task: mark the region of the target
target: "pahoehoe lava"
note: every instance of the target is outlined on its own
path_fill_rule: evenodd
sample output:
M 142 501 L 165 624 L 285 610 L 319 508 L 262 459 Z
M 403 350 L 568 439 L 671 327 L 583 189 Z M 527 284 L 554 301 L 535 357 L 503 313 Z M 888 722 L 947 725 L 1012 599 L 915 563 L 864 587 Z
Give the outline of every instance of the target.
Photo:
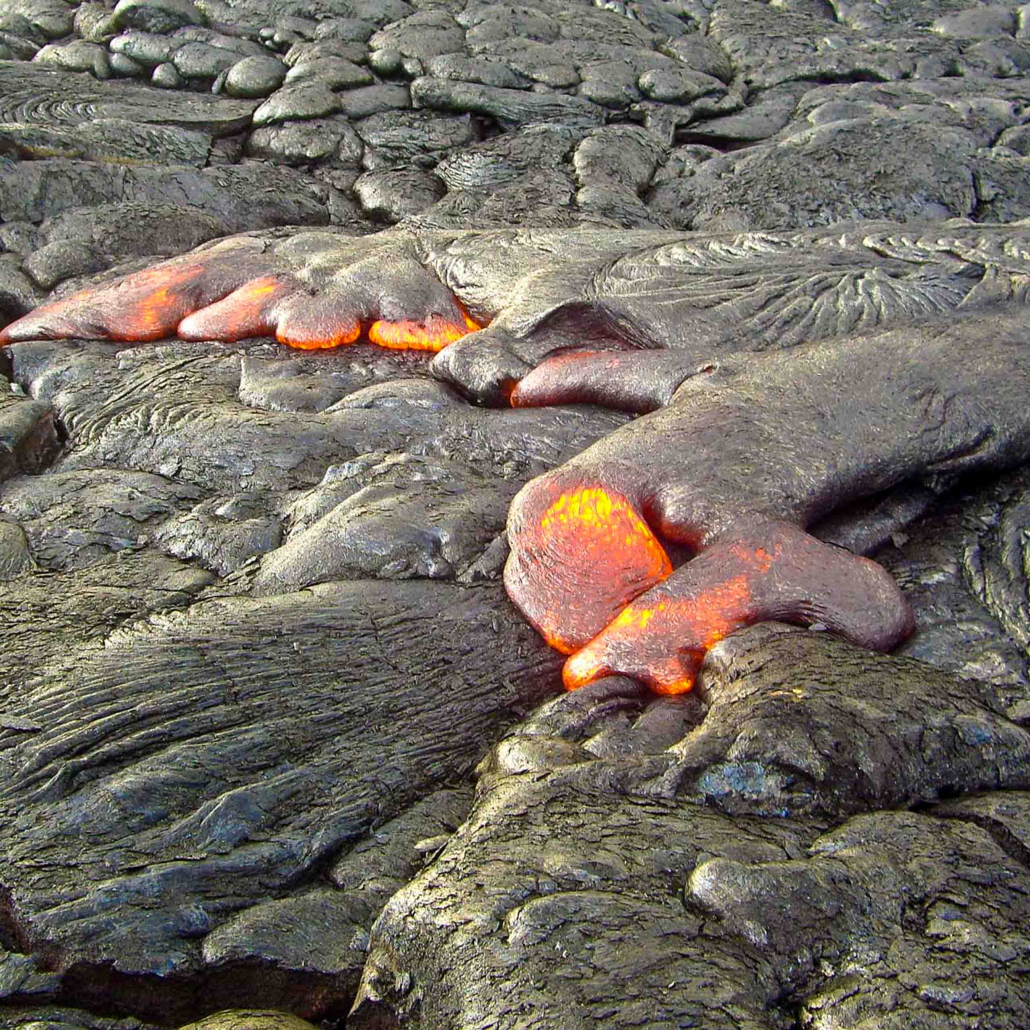
M 664 694 L 690 690 L 706 649 L 735 629 L 771 618 L 824 626 L 866 647 L 889 651 L 915 627 L 909 606 L 889 575 L 868 559 L 822 543 L 802 532 L 838 508 L 923 473 L 1009 467 L 1027 459 L 1030 428 L 1022 399 L 1027 382 L 1026 311 L 1019 303 L 930 320 L 904 325 L 756 355 L 714 346 L 690 325 L 705 315 L 689 305 L 690 269 L 677 280 L 685 302 L 661 326 L 650 351 L 617 335 L 612 308 L 626 296 L 617 289 L 589 304 L 570 305 L 563 323 L 551 308 L 524 329 L 515 352 L 540 359 L 513 389 L 503 360 L 489 369 L 490 380 L 519 407 L 588 401 L 648 413 L 522 490 L 511 508 L 505 585 L 512 600 L 551 645 L 570 655 L 563 678 L 570 689 L 615 672 L 631 675 Z M 265 333 L 300 349 L 334 348 L 363 338 L 380 345 L 439 351 L 460 340 L 464 354 L 511 340 L 510 322 L 542 304 L 510 288 L 493 297 L 479 283 L 467 303 L 446 282 L 468 275 L 475 234 L 451 237 L 395 231 L 357 242 L 323 233 L 299 233 L 272 247 L 257 237 L 231 238 L 37 309 L 0 331 L 0 343 L 85 336 L 140 342 L 168 337 L 233 341 Z M 731 271 L 752 249 L 744 236 L 708 244 L 729 249 Z M 698 556 L 674 570 L 661 541 L 683 546 Z M 601 336 L 609 350 L 576 351 L 572 340 Z M 844 265 L 837 288 L 853 290 L 857 271 Z M 677 285 L 660 265 L 657 278 L 667 299 Z M 895 288 L 930 292 L 925 276 L 912 286 L 899 277 Z M 557 239 L 567 254 L 581 242 L 572 231 Z M 528 280 L 547 279 L 537 270 L 530 236 Z M 451 246 L 465 259 L 466 267 L 454 274 Z M 838 247 L 854 264 L 858 248 L 846 242 Z M 704 252 L 704 240 L 681 244 L 692 253 Z M 551 290 L 566 281 L 553 267 Z M 476 383 L 456 382 L 476 396 Z
M 1030 262 L 1030 8 L 969 0 L 529 0 L 0 0 L 0 333 L 0 677 L 0 1030 L 236 1030 L 409 1029 L 609 1030 L 951 1027 L 1023 1030 L 1030 1024 L 1025 917 L 1030 885 L 1030 482 L 1024 405 Z

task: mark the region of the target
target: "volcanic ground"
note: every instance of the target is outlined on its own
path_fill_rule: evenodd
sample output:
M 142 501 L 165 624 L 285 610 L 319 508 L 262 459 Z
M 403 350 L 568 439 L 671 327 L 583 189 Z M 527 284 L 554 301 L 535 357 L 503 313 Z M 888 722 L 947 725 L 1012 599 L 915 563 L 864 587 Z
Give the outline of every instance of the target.
M 1030 999 L 1030 8 L 948 0 L 660 0 L 508 4 L 443 0 L 4 0 L 0 19 L 0 1030 L 303 1030 L 305 1020 L 331 1028 L 852 1030 L 1027 1027 Z

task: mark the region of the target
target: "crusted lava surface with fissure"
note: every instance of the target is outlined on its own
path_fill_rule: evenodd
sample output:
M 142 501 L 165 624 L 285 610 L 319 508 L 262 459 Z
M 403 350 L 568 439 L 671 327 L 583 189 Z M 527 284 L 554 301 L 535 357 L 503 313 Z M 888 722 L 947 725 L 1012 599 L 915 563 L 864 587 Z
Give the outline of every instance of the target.
M 13 0 L 0 14 L 0 596 L 5 619 L 0 682 L 0 1029 L 145 1030 L 197 1022 L 206 1030 L 303 1030 L 305 1019 L 341 1027 L 1024 1027 L 1030 1019 L 1026 896 L 1030 896 L 1030 471 L 1030 23 L 1025 10 L 966 3 L 532 3 L 396 0 Z

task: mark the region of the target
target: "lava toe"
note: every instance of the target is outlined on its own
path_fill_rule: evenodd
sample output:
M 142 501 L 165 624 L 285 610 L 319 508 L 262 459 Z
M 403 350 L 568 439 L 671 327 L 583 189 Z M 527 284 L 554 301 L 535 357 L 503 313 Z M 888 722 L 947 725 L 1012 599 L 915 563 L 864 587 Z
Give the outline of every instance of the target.
M 530 482 L 516 497 L 509 512 L 508 533 L 512 548 L 503 577 L 510 597 L 551 646 L 567 654 L 581 648 L 632 599 L 673 572 L 668 556 L 627 494 L 606 486 L 568 477 L 545 475 Z
M 273 335 L 277 325 L 276 304 L 298 290 L 299 284 L 284 277 L 272 275 L 252 280 L 222 299 L 195 312 L 181 321 L 177 327 L 177 334 L 184 340 L 216 340 L 230 342 L 253 336 Z
M 390 349 L 411 349 L 438 352 L 470 333 L 482 328 L 464 312 L 462 321 L 438 315 L 431 315 L 421 320 L 377 320 L 369 327 L 368 336 L 370 342 Z
M 163 262 L 138 272 L 78 292 L 66 298 L 40 307 L 0 331 L 0 343 L 45 339 L 89 338 L 145 342 L 174 336 L 177 327 L 184 318 L 224 297 L 248 281 L 270 271 L 274 260 L 259 249 L 258 241 L 249 239 L 229 241 Z
M 510 397 L 513 408 L 571 403 L 591 403 L 626 411 L 646 413 L 666 406 L 676 390 L 693 371 L 690 356 L 673 351 L 606 350 L 602 351 L 572 351 L 547 358 L 520 381 Z
M 531 369 L 531 365 L 519 358 L 510 345 L 508 334 L 499 328 L 489 327 L 459 340 L 442 350 L 432 362 L 433 374 L 450 383 L 466 396 L 479 403 L 495 406 L 506 406 L 517 383 Z
M 335 294 L 311 294 L 306 291 L 294 294 L 276 303 L 277 324 L 275 335 L 277 340 L 293 348 L 306 350 L 329 349 L 353 343 L 359 338 L 361 330 L 359 315 L 347 304 L 345 295 Z
M 569 690 L 615 673 L 632 676 L 660 693 L 682 693 L 692 687 L 705 652 L 717 641 L 745 625 L 768 620 L 781 620 L 810 625 L 819 624 L 861 645 L 876 650 L 889 650 L 912 633 L 914 623 L 910 606 L 889 574 L 874 562 L 820 542 L 792 524 L 774 522 L 761 524 L 746 532 L 723 537 L 703 553 L 628 605 L 596 638 L 566 662 L 563 677 Z

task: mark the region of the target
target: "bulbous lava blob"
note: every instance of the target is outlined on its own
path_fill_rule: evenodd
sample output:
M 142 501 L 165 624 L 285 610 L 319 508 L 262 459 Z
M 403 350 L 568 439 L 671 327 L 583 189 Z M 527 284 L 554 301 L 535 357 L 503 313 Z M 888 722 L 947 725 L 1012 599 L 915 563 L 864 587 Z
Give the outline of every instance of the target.
M 509 515 L 510 554 L 503 577 L 509 596 L 550 645 L 570 656 L 562 677 L 569 690 L 614 673 L 632 676 L 662 694 L 691 690 L 706 649 L 735 629 L 774 618 L 809 625 L 819 624 L 871 649 L 889 650 L 913 632 L 912 610 L 889 574 L 875 563 L 819 541 L 795 525 L 778 521 L 761 523 L 712 541 L 701 554 L 676 570 L 643 516 L 640 488 L 617 489 L 560 472 L 532 480 L 515 499 Z
M 564 684 L 571 690 L 614 672 L 632 676 L 659 693 L 673 694 L 691 690 L 707 649 L 733 631 L 758 621 L 779 620 L 822 626 L 874 650 L 889 650 L 910 635 L 914 627 L 912 613 L 889 574 L 875 563 L 819 541 L 795 526 L 779 522 L 763 524 L 711 547 L 628 605 L 610 624 L 567 662 L 563 671 Z
M 630 501 L 615 489 L 562 483 L 558 478 L 537 479 L 537 488 L 520 492 L 509 513 L 509 537 L 517 542 L 505 567 L 504 580 L 508 593 L 549 644 L 568 655 L 582 647 L 630 600 L 672 572 L 672 565 L 664 549 Z

